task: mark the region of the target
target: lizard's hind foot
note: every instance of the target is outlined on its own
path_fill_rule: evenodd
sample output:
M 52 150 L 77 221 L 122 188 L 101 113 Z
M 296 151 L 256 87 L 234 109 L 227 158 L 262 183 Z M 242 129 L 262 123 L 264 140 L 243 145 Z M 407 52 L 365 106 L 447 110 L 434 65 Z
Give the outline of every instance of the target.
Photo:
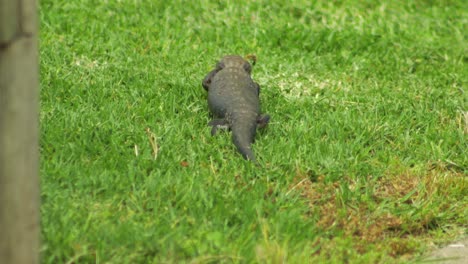
M 267 126 L 270 120 L 270 116 L 268 115 L 262 115 L 257 118 L 257 124 L 259 128 L 263 128 Z
M 213 119 L 215 120 L 211 120 L 208 124 L 210 126 L 212 126 L 211 133 L 212 136 L 216 135 L 218 129 L 229 129 L 229 125 L 227 121 L 224 119 Z

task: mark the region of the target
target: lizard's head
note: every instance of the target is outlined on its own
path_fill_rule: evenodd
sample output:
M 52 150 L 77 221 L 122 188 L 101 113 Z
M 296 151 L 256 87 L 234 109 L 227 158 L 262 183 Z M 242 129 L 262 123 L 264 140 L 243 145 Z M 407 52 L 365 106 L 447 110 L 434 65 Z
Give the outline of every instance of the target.
M 203 85 L 204 89 L 208 91 L 211 84 L 211 82 L 214 76 L 220 71 L 226 68 L 230 68 L 243 69 L 246 73 L 250 75 L 252 70 L 252 66 L 251 65 L 247 60 L 240 56 L 236 55 L 230 55 L 223 57 L 217 64 L 215 69 L 208 73 L 205 77 L 202 82 L 202 87 Z M 255 64 L 256 58 L 254 55 L 249 55 L 245 58 L 251 58 L 254 64 Z
M 245 70 L 249 75 L 252 71 L 252 67 L 250 63 L 242 57 L 237 55 L 229 55 L 224 57 L 218 62 L 217 67 L 220 70 L 226 68 L 241 68 Z

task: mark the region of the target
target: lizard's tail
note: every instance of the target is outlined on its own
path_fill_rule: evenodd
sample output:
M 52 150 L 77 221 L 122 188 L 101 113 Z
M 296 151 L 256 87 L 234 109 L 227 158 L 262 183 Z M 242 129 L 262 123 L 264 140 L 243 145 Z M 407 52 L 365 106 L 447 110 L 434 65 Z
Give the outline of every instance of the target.
M 251 146 L 254 141 L 256 130 L 257 125 L 256 120 L 251 121 L 245 120 L 239 120 L 238 122 L 234 122 L 231 127 L 232 133 L 233 142 L 234 144 L 245 159 L 249 160 L 255 163 L 257 163 L 255 156 L 251 148 Z

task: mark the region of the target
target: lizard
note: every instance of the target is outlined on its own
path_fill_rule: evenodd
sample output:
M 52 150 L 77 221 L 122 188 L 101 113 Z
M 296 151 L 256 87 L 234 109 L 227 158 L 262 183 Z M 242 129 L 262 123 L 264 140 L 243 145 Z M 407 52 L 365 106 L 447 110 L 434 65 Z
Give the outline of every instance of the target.
M 255 140 L 256 131 L 257 127 L 264 127 L 269 123 L 270 115 L 260 115 L 260 104 L 259 100 L 260 88 L 259 84 L 252 80 L 251 75 L 252 67 L 250 63 L 239 55 L 229 55 L 224 57 L 217 63 L 215 68 L 206 75 L 202 82 L 202 86 L 208 93 L 208 104 L 210 111 L 215 118 L 207 124 L 212 126 L 211 133 L 214 136 L 219 128 L 229 128 L 232 133 L 232 139 L 234 144 L 245 159 L 257 163 L 256 159 L 251 147 Z

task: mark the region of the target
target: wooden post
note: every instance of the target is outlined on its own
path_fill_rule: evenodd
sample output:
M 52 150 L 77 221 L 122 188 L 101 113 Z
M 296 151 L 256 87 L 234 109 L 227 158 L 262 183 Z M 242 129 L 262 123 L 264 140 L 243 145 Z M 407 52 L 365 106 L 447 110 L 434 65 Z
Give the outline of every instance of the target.
M 39 182 L 38 165 L 39 161 L 38 152 L 38 96 L 39 92 L 38 71 L 38 41 L 37 0 L 0 0 L 0 263 L 39 263 Z

